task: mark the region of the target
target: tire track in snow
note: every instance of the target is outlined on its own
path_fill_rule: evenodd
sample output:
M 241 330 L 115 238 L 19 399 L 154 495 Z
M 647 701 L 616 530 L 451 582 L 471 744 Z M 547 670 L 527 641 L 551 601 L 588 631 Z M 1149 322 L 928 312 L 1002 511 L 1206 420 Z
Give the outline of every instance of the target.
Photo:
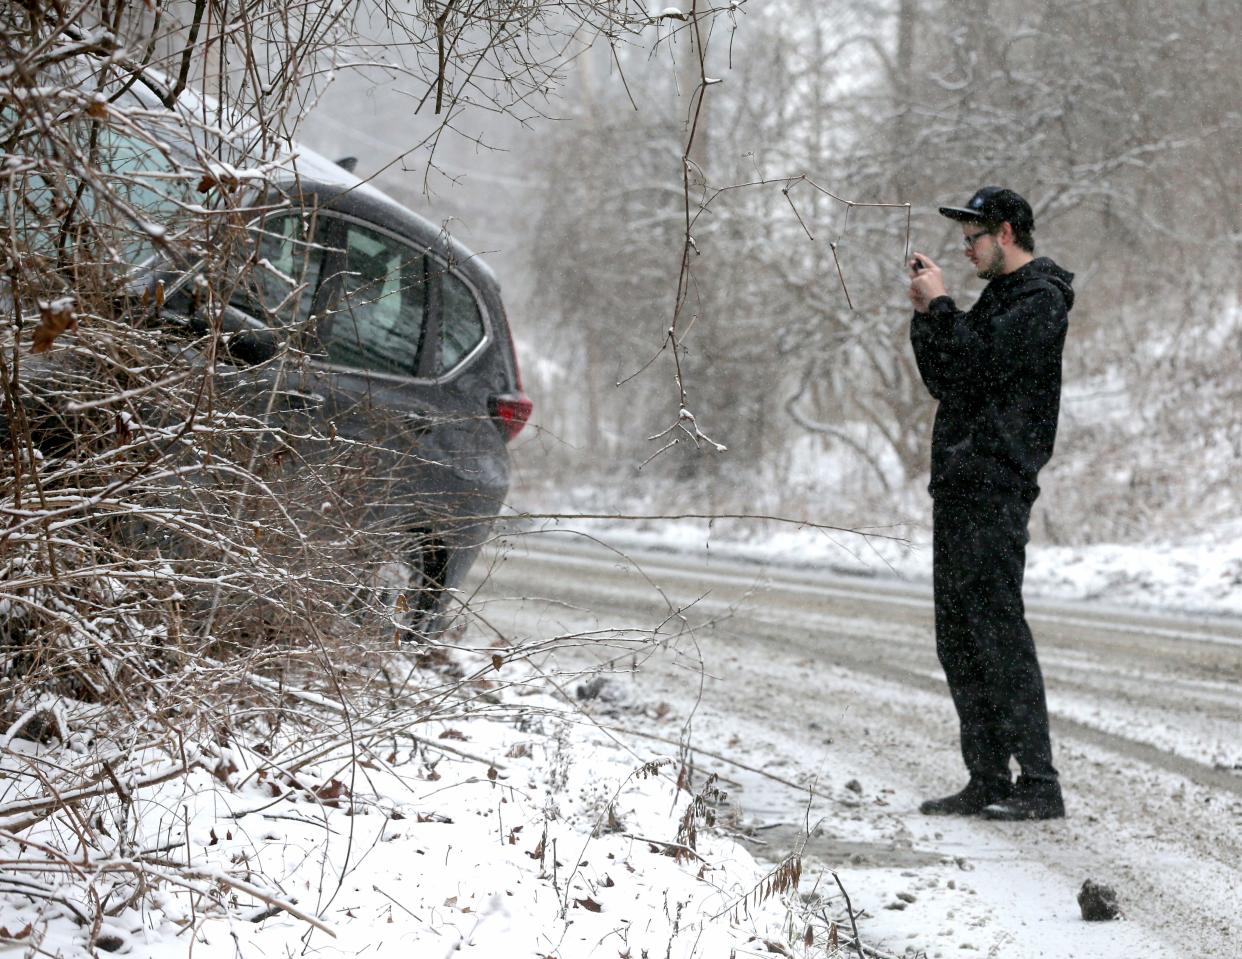
M 559 600 L 570 594 L 585 606 L 632 614 L 661 600 L 648 580 L 656 583 L 674 603 L 692 601 L 699 616 L 732 615 L 731 627 L 764 642 L 797 650 L 799 654 L 823 657 L 852 670 L 926 692 L 948 695 L 930 646 L 908 640 L 890 652 L 920 657 L 923 671 L 896 664 L 897 655 L 877 655 L 878 644 L 894 644 L 894 626 L 932 629 L 930 596 L 917 597 L 906 590 L 887 591 L 871 582 L 852 590 L 832 581 L 819 585 L 775 567 L 698 570 L 690 560 L 679 566 L 671 555 L 635 554 L 632 559 L 598 549 L 591 553 L 559 543 L 525 549 L 492 570 L 491 592 L 534 582 L 555 582 Z M 1056 632 L 1039 630 L 1040 650 L 1090 647 L 1098 657 L 1119 659 L 1128 667 L 1141 652 L 1166 666 L 1209 670 L 1213 679 L 1242 674 L 1242 658 L 1231 651 L 1242 639 L 1219 631 L 1171 628 L 1163 617 L 1148 625 L 1105 621 L 1098 614 L 1066 616 L 1040 610 L 1031 603 L 1031 622 L 1058 625 Z M 1050 719 L 1054 733 L 1242 798 L 1242 776 L 1054 712 Z M 1199 665 L 1186 646 L 1211 650 L 1207 666 Z M 743 604 L 748 589 L 762 590 Z M 629 562 L 642 568 L 640 576 Z

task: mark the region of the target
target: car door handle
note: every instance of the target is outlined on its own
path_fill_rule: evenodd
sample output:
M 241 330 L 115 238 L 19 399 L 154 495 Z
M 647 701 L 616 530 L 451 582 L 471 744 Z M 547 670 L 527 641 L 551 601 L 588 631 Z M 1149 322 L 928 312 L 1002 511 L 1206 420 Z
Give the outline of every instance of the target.
M 421 436 L 428 432 L 436 422 L 434 418 L 421 413 L 407 412 L 397 413 L 397 419 L 415 434 Z

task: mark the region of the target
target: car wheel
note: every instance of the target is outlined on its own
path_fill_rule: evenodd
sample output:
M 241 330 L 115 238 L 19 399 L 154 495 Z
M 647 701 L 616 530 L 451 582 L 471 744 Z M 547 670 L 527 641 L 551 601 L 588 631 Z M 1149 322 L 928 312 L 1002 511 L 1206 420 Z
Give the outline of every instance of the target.
M 444 545 L 424 534 L 415 536 L 415 546 L 400 559 L 387 561 L 377 571 L 378 599 L 390 613 L 396 626 L 399 641 L 419 643 L 432 638 L 438 631 L 447 595 L 443 583 L 449 555 Z

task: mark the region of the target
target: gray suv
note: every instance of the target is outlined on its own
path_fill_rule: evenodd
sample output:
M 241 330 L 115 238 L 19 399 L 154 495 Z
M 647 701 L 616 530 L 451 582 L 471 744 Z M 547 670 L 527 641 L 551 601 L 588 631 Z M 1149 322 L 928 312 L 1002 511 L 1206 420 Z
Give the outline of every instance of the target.
M 451 593 L 467 573 L 507 495 L 510 475 L 509 443 L 521 431 L 532 409 L 523 391 L 511 335 L 497 280 L 486 264 L 434 224 L 358 178 L 344 165 L 302 149 L 243 202 L 248 238 L 237 254 L 245 264 L 223 309 L 205 309 L 194 281 L 199 265 L 152 255 L 138 274 L 138 285 L 167 292 L 165 321 L 197 334 L 218 330 L 237 378 L 250 382 L 253 397 L 267 396 L 268 412 L 309 421 L 315 434 L 345 437 L 367 451 L 375 482 L 363 487 L 370 521 L 387 532 L 408 533 L 409 555 L 403 556 L 407 625 L 421 635 L 435 634 L 455 612 Z M 29 358 L 22 386 L 35 409 L 55 395 L 58 381 L 55 354 Z M 159 152 L 120 136 L 110 147 L 118 168 L 162 163 Z M 145 79 L 124 94 L 148 110 L 163 110 L 161 93 Z
M 427 220 L 308 150 L 295 163 L 296 178 L 275 183 L 273 194 L 256 200 L 256 208 L 271 208 L 252 221 L 258 267 L 236 291 L 224 319 L 233 355 L 244 361 L 269 359 L 286 330 L 299 337 L 306 361 L 283 372 L 285 401 L 326 422 L 343 435 L 388 450 L 373 512 L 386 528 L 404 527 L 415 536 L 416 555 L 406 559 L 420 586 L 410 618 L 419 632 L 434 632 L 452 611 L 447 592 L 463 580 L 504 501 L 509 485 L 509 442 L 521 431 L 533 407 L 522 389 L 512 338 L 496 278 L 486 264 Z M 301 291 L 290 303 L 291 279 Z

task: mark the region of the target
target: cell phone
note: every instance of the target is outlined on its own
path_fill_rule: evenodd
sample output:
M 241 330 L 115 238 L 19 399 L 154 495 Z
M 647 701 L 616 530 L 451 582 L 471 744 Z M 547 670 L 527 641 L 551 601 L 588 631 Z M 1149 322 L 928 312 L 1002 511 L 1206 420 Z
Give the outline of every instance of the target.
M 913 272 L 916 274 L 926 268 L 924 261 L 918 257 L 913 258 Z

